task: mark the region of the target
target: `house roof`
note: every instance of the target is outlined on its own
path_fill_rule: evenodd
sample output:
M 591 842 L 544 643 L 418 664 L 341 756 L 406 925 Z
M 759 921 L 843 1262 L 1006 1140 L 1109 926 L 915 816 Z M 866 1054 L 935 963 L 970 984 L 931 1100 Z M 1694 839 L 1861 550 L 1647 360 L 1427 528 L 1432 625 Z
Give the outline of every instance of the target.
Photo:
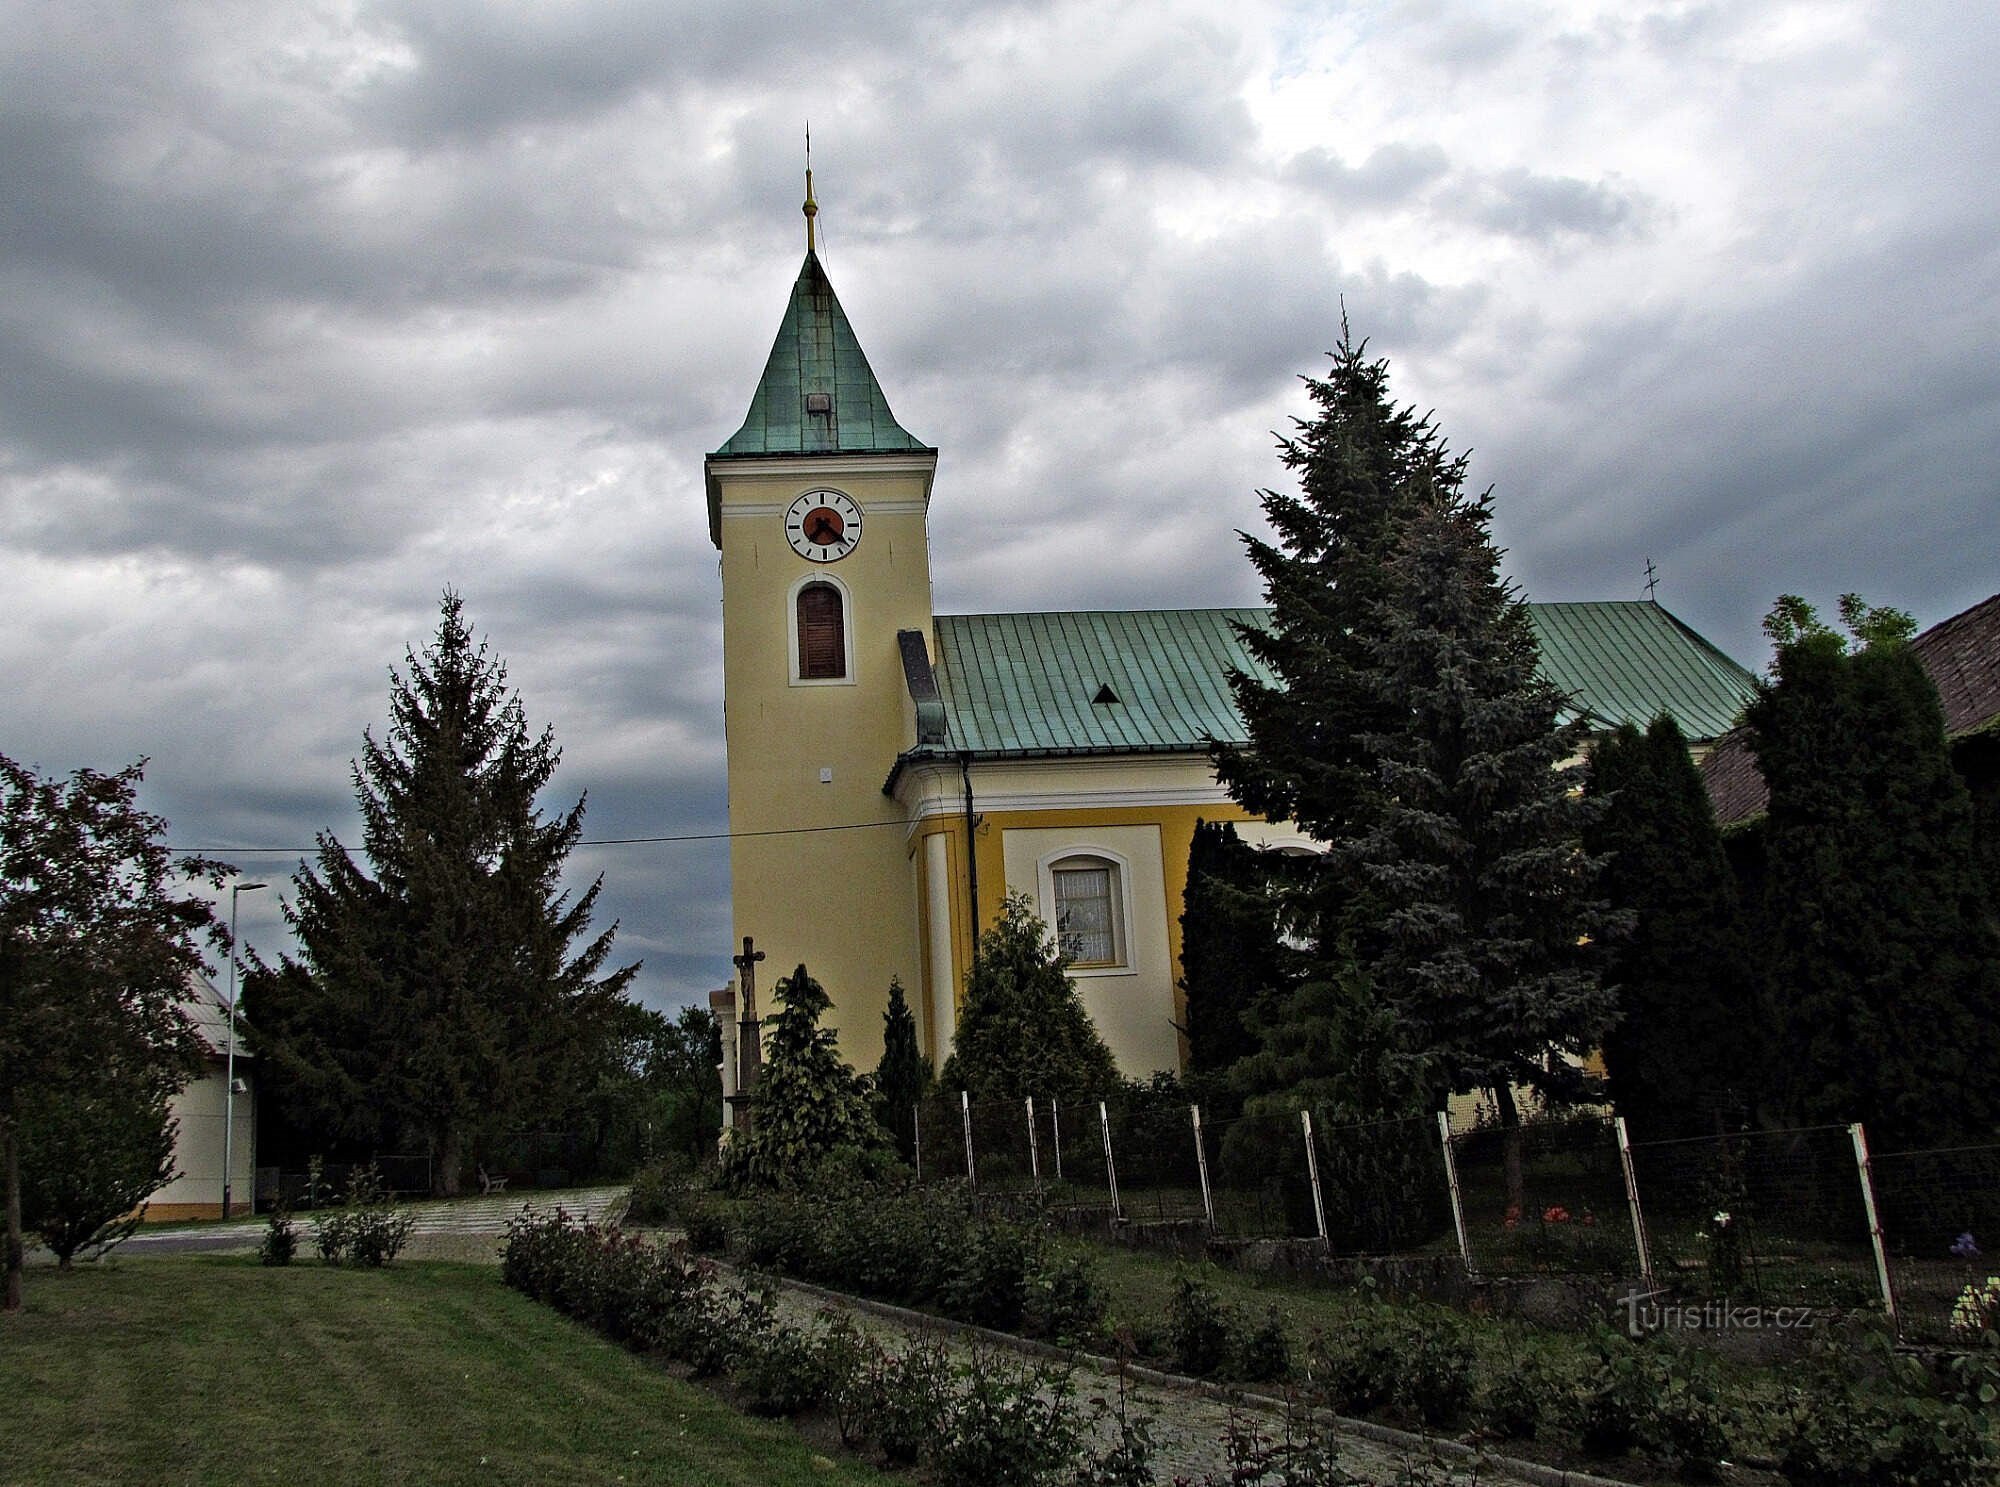
M 2000 594 L 1996 594 L 1924 631 L 1910 643 L 1939 691 L 1947 737 L 1954 739 L 2000 724 Z M 1736 728 L 1719 739 L 1702 764 L 1702 774 L 1719 822 L 1729 824 L 1760 815 L 1768 808 L 1769 793 L 1751 748 L 1748 729 Z
M 742 426 L 712 455 L 711 459 L 838 453 L 935 453 L 899 426 L 815 253 L 809 249 L 794 286 L 765 367 Z M 826 398 L 825 410 L 808 406 L 808 398 Z
M 188 995 L 181 1001 L 181 1006 L 211 1055 L 220 1059 L 226 1051 L 228 1026 L 227 1003 L 222 993 L 204 973 L 197 972 L 190 976 Z M 239 1060 L 251 1057 L 239 1022 L 236 1053 Z
M 922 729 L 913 756 L 965 753 L 991 757 L 1205 750 L 1210 740 L 1242 742 L 1246 735 L 1229 690 L 1228 674 L 1236 669 L 1267 683 L 1275 679 L 1244 647 L 1237 626 L 1268 626 L 1267 609 L 1237 608 L 936 616 L 936 685 L 943 704 L 944 728 Z M 1529 612 L 1542 647 L 1542 671 L 1572 699 L 1572 713 L 1600 726 L 1646 721 L 1667 710 L 1692 737 L 1710 738 L 1729 726 L 1755 688 L 1751 675 L 1655 603 L 1633 602 L 1530 604 Z

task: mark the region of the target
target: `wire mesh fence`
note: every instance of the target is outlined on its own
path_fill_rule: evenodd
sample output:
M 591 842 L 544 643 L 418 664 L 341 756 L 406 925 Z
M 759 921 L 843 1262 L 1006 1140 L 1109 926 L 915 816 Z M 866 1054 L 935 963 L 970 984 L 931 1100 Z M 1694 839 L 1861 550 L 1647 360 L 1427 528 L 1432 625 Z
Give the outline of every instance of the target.
M 1596 1114 L 1567 1113 L 1522 1121 L 1518 1126 L 1481 1125 L 1451 1137 L 1472 1264 L 1478 1271 L 1499 1275 L 1557 1273 L 1636 1276 L 1640 1270 L 1614 1119 Z
M 1190 1222 L 1222 1239 L 1321 1239 L 1330 1253 L 1379 1257 L 1462 1256 L 1473 1272 L 1639 1278 L 1676 1296 L 1756 1306 L 1858 1307 L 1878 1304 L 1881 1290 L 1866 1193 L 1873 1196 L 1904 1338 L 1951 1343 L 2000 1320 L 2000 1262 L 1984 1258 L 1985 1237 L 2000 1243 L 2000 1146 L 1877 1154 L 1864 1172 L 1854 1128 L 1833 1125 L 1622 1145 L 1616 1118 L 1599 1112 L 1568 1112 L 1450 1132 L 1431 1116 L 1354 1123 L 1304 1122 L 1297 1113 L 1212 1120 L 1156 1089 L 1134 1088 L 1108 1100 L 924 1101 L 909 1116 L 918 1180 L 961 1181 L 998 1198 L 1033 1192 L 1044 1209 L 1184 1230 Z
M 1202 1125 L 1201 1134 L 1214 1216 L 1214 1231 L 1223 1237 L 1246 1238 L 1286 1237 L 1317 1238 L 1320 1229 L 1312 1189 L 1304 1125 L 1297 1114 L 1247 1116 Z
M 1330 1247 L 1335 1253 L 1378 1255 L 1457 1253 L 1450 1190 L 1438 1123 L 1427 1116 L 1406 1119 L 1336 1124 L 1317 1119 L 1314 1128 L 1320 1184 Z
M 1989 1290 L 1988 1282 L 2000 1272 L 2000 1256 L 1988 1255 L 1986 1246 L 2000 1240 L 2000 1145 L 1878 1154 L 1870 1158 L 1876 1203 L 1896 1300 L 1899 1329 L 1907 1340 L 1940 1343 L 1971 1343 L 1985 1327 L 2000 1324 L 1999 1285 Z
M 1741 1133 L 1632 1145 L 1633 1171 L 1642 1202 L 1655 1278 L 1677 1294 L 1766 1306 L 1838 1306 L 1870 1304 L 1879 1294 L 1860 1173 L 1849 1127 L 1831 1126 Z

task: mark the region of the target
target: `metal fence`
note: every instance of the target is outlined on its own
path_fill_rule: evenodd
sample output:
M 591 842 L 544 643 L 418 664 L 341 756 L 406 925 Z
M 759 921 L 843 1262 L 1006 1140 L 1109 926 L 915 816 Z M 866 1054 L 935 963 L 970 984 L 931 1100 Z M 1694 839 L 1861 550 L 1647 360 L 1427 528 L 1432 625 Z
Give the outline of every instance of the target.
M 1101 1101 L 932 1099 L 909 1113 L 919 1180 L 968 1181 L 978 1193 L 1009 1198 L 1032 1192 L 1046 1210 L 1106 1224 L 1189 1227 L 1221 1240 L 1293 1239 L 1353 1257 L 1455 1257 L 1472 1274 L 1593 1276 L 1679 1297 L 1760 1307 L 1884 1307 L 1909 1340 L 1954 1341 L 2000 1318 L 1985 1244 L 2000 1244 L 2000 1146 L 1870 1155 L 1860 1126 L 1755 1131 L 1633 1144 L 1619 1118 L 1598 1112 L 1543 1113 L 1510 1128 L 1483 1121 L 1456 1131 L 1444 1116 L 1334 1124 L 1313 1111 L 1207 1120 L 1201 1109 L 1138 1089 Z

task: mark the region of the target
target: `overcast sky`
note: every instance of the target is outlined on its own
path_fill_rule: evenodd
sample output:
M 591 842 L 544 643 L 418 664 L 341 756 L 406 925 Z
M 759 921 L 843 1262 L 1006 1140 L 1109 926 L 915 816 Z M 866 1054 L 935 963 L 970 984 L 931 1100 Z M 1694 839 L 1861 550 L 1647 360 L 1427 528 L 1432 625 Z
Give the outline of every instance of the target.
M 802 254 L 802 130 L 811 120 L 825 263 L 899 420 L 941 453 L 931 521 L 937 605 L 946 611 L 1241 604 L 1260 598 L 1235 536 L 1280 472 L 1271 448 L 1347 314 L 1495 494 L 1510 571 L 1534 599 L 1639 598 L 1649 556 L 1666 605 L 1753 668 L 1767 660 L 1757 625 L 1778 592 L 1861 593 L 1931 623 L 2000 588 L 1999 8 L 1959 3 L 1605 3 L 692 5 L 633 0 L 333 4 L 30 0 L 0 7 L 0 751 L 53 772 L 151 757 L 146 793 L 179 844 L 292 851 L 222 854 L 281 886 L 318 829 L 359 840 L 347 765 L 387 712 L 389 667 L 428 639 L 448 584 L 565 750 L 552 808 L 588 790 L 590 838 L 713 832 L 725 827 L 718 578 L 704 518 L 701 459 L 740 423 Z M 727 978 L 726 851 L 701 843 L 583 849 L 647 1001 L 672 1006 Z M 245 940 L 268 954 L 284 947 L 275 891 L 244 898 Z

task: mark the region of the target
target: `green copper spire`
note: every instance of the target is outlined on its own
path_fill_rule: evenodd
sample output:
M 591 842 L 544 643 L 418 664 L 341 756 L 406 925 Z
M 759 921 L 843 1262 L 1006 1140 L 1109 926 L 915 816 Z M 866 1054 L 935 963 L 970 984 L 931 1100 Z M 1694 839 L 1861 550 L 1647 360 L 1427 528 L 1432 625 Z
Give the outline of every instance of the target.
M 933 452 L 898 425 L 814 251 L 809 248 L 744 424 L 713 454 L 713 458 L 803 454 Z

